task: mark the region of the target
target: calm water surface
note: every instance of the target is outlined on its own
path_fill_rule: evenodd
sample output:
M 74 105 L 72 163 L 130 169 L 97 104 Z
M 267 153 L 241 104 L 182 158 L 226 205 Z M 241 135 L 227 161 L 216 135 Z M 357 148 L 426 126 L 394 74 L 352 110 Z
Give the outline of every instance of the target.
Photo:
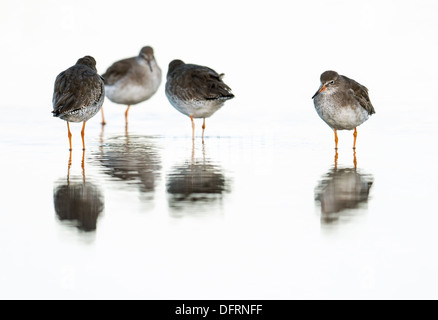
M 414 139 L 409 133 L 387 132 L 377 116 L 360 128 L 357 153 L 353 153 L 351 132 L 341 133 L 339 155 L 334 154 L 332 132 L 315 118 L 302 119 L 301 124 L 292 119 L 276 120 L 263 118 L 243 127 L 239 119 L 228 119 L 226 110 L 207 121 L 207 132 L 204 145 L 199 134 L 192 143 L 190 121 L 177 113 L 164 113 L 166 130 L 162 128 L 159 111 L 144 112 L 145 105 L 133 110 L 129 128 L 123 126 L 123 110 L 112 104 L 106 111 L 109 125 L 102 128 L 97 117 L 89 121 L 86 132 L 87 151 L 81 152 L 80 125 L 72 126 L 74 151 L 69 153 L 65 122 L 52 118 L 44 108 L 25 107 L 27 117 L 19 119 L 10 107 L 2 110 L 7 116 L 1 119 L 2 168 L 1 237 L 2 272 L 0 277 L 2 298 L 98 298 L 193 299 L 346 298 L 408 298 L 435 297 L 437 258 L 434 249 L 438 240 L 434 227 L 438 221 L 434 208 L 437 173 L 431 167 L 437 160 L 436 154 L 414 141 L 427 139 L 429 124 L 425 121 Z M 386 136 L 377 132 L 380 125 Z

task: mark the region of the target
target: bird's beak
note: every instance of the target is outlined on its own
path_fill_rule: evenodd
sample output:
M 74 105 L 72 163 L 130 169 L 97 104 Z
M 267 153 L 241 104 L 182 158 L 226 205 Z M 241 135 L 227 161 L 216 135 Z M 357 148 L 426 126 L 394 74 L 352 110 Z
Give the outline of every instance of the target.
M 325 85 L 321 85 L 321 86 L 317 92 L 316 92 L 312 98 L 313 99 L 319 94 L 324 91 L 326 90 L 326 86 Z
M 151 62 L 150 60 L 147 60 L 147 63 L 149 67 L 151 72 L 153 72 Z

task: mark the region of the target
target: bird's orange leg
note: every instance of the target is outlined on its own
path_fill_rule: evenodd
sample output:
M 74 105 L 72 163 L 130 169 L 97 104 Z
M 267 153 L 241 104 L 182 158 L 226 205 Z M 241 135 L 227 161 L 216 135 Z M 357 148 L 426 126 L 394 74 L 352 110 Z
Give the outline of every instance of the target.
M 356 149 L 355 145 L 356 146 L 357 131 L 357 127 L 356 129 L 355 127 L 353 135 L 354 137 L 354 142 L 353 149 Z
M 72 136 L 69 125 L 69 122 L 67 121 L 68 132 L 69 144 L 70 147 L 69 150 L 72 151 L 72 144 L 71 140 Z
M 84 120 L 83 125 L 81 132 L 82 142 L 83 146 L 83 150 L 85 150 L 85 142 L 84 138 L 85 132 L 85 128 L 86 120 L 85 122 Z
M 105 118 L 104 119 L 104 114 L 103 107 L 101 107 L 102 122 L 101 124 L 104 125 L 106 125 Z
M 338 140 L 337 131 L 338 130 L 334 129 L 335 137 L 335 148 L 337 151 L 338 147 Z
M 335 167 L 334 165 L 335 171 L 337 169 L 338 159 L 338 153 L 336 148 L 335 153 Z
M 202 129 L 203 129 L 202 134 L 202 141 L 204 144 L 204 136 L 205 126 L 206 128 L 205 123 L 205 118 L 203 118 L 203 122 Z
M 130 106 L 129 104 L 125 113 L 125 123 L 127 127 L 128 121 L 128 114 L 130 107 Z
M 192 124 L 192 138 L 194 141 L 195 135 L 195 124 L 193 118 L 193 116 L 190 116 L 190 117 Z

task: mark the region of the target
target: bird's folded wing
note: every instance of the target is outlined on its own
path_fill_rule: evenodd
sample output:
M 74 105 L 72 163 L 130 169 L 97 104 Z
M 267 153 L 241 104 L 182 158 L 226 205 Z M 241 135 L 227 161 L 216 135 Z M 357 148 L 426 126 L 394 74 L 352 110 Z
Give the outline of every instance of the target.
M 223 75 L 220 75 L 210 68 L 204 67 L 205 68 L 192 69 L 175 78 L 175 88 L 177 92 L 177 95 L 185 100 L 211 100 L 231 98 L 234 97 L 230 89 L 221 79 Z
M 118 61 L 111 65 L 107 70 L 102 76 L 106 85 L 112 85 L 127 75 L 132 67 L 133 58 L 128 58 L 130 59 L 126 59 Z
M 350 86 L 351 84 L 350 92 L 354 97 L 360 104 L 368 113 L 370 115 L 374 113 L 375 113 L 375 111 L 368 94 L 368 90 L 366 87 L 351 79 L 350 80 Z
M 56 115 L 73 111 L 74 110 L 97 103 L 101 98 L 104 93 L 103 81 L 99 78 L 101 77 L 87 68 L 73 68 L 65 71 L 59 74 L 55 81 L 55 85 L 53 97 L 53 111 Z

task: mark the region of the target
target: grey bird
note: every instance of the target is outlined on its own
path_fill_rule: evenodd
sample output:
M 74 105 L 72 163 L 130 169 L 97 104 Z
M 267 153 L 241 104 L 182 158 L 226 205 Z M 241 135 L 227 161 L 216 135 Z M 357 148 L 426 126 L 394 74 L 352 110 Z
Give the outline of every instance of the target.
M 170 62 L 168 69 L 165 91 L 167 98 L 173 107 L 185 115 L 190 117 L 192 124 L 192 134 L 193 140 L 195 128 L 194 118 L 203 118 L 203 130 L 202 137 L 204 137 L 205 125 L 205 119 L 212 115 L 223 106 L 226 101 L 235 97 L 232 93 L 230 87 L 223 82 L 223 78 L 224 74 L 219 74 L 209 67 L 192 64 L 187 64 L 177 59 Z
M 137 56 L 117 61 L 110 66 L 102 76 L 105 82 L 106 95 L 109 100 L 115 103 L 128 106 L 125 113 L 125 123 L 127 124 L 128 113 L 130 106 L 140 103 L 149 99 L 157 92 L 162 80 L 162 72 L 156 61 L 153 48 L 149 46 L 144 46 Z M 104 114 L 102 108 L 102 124 L 105 124 Z
M 85 131 L 85 125 L 87 121 L 99 112 L 103 104 L 105 96 L 105 91 L 103 79 L 98 75 L 96 67 L 96 62 L 94 58 L 90 56 L 85 56 L 77 61 L 75 65 L 67 69 L 59 74 L 55 81 L 53 97 L 52 101 L 53 105 L 53 116 L 61 119 L 67 121 L 69 143 L 71 152 L 72 148 L 71 137 L 72 136 L 68 122 L 83 122 L 81 134 L 82 138 L 83 150 L 85 150 L 85 143 L 84 139 Z
M 334 130 L 335 136 L 335 147 L 337 150 L 338 141 L 337 130 L 354 130 L 354 141 L 353 150 L 356 147 L 357 127 L 366 121 L 375 111 L 368 94 L 368 89 L 354 80 L 339 74 L 334 71 L 326 71 L 320 76 L 321 85 L 319 89 L 312 98 L 314 101 L 315 108 L 319 116 Z

